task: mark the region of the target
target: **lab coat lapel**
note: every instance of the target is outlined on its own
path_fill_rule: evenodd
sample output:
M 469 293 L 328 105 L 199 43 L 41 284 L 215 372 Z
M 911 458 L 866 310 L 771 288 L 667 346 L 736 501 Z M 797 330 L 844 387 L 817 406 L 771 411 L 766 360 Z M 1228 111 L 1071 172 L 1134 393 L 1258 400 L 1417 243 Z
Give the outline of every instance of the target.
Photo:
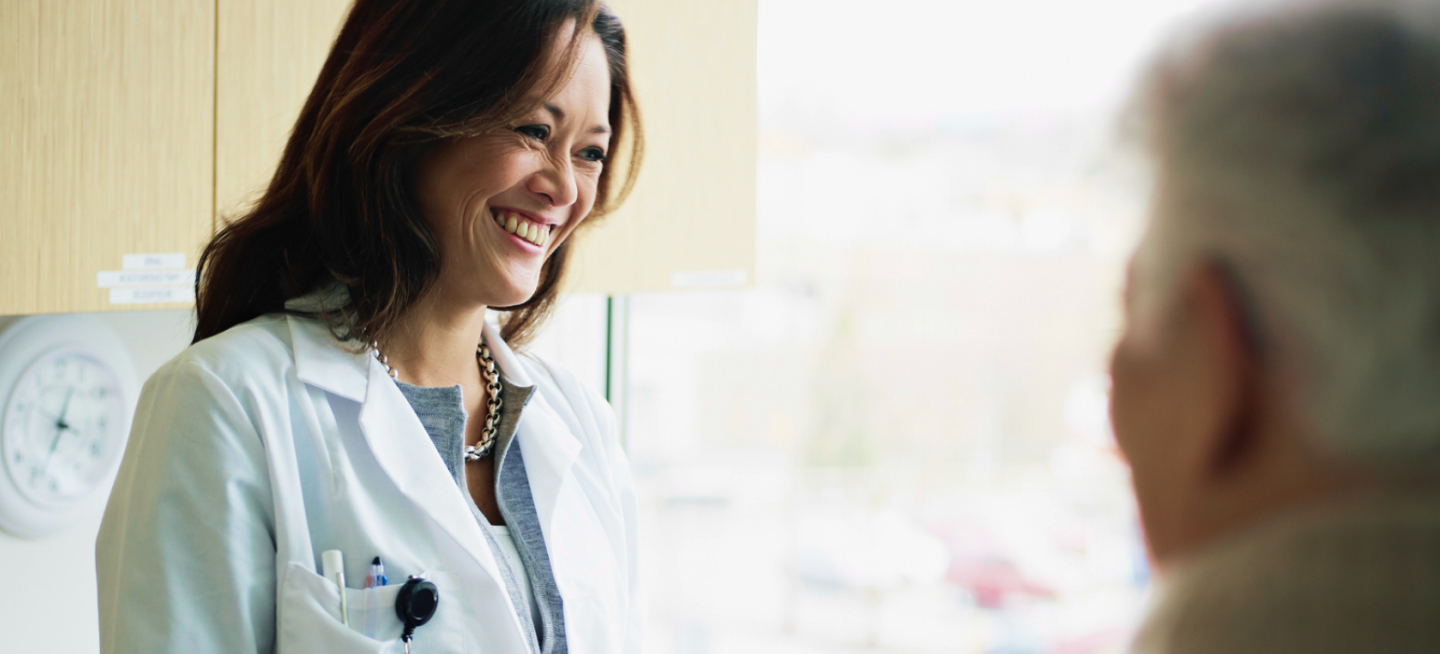
M 573 476 L 572 467 L 583 447 L 544 398 L 542 393 L 536 392 L 532 396 L 518 424 L 516 438 L 524 453 L 524 462 L 533 500 L 542 529 L 547 539 L 551 536 L 551 524 L 558 506 L 561 491 Z M 515 354 L 501 338 L 495 326 L 487 322 L 485 326 L 485 339 L 498 366 L 510 382 L 520 386 L 536 385 Z
M 401 492 L 445 531 L 500 584 L 502 579 L 498 567 L 476 520 L 409 403 L 378 362 L 372 361 L 368 368 L 368 388 L 359 418 L 362 433 L 383 470 Z
M 573 466 L 583 446 L 559 418 L 540 393 L 536 393 L 521 418 L 516 437 L 524 453 L 525 468 L 538 517 L 547 539 L 551 536 L 551 528 L 562 492 L 568 483 L 573 483 Z
M 341 397 L 360 403 L 359 424 L 365 441 L 387 476 L 406 497 L 451 536 L 498 583 L 503 584 L 498 567 L 480 529 L 449 472 L 410 405 L 378 361 L 364 352 L 348 352 L 319 321 L 293 317 L 289 318 L 298 379 Z

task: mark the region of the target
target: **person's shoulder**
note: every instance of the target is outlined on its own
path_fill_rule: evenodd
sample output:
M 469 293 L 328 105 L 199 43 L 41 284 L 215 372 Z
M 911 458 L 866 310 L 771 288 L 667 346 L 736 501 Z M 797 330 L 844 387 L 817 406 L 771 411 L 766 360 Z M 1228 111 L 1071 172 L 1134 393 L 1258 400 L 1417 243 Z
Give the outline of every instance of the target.
M 156 376 L 193 374 L 198 370 L 233 388 L 250 386 L 259 381 L 274 381 L 285 377 L 295 363 L 288 316 L 281 314 L 266 314 L 230 328 L 221 333 L 190 345 L 157 371 Z

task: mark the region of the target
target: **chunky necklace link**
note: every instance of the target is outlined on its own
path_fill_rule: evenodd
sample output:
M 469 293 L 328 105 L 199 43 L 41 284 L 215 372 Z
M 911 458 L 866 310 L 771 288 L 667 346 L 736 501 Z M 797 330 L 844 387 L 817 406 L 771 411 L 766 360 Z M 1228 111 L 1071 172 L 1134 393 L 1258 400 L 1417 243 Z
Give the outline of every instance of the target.
M 486 423 L 480 442 L 476 445 L 466 446 L 464 452 L 465 462 L 479 461 L 493 452 L 498 432 L 500 411 L 503 404 L 501 393 L 502 387 L 495 362 L 487 345 L 482 342 L 477 345 L 477 357 L 481 365 L 481 372 L 485 382 L 488 397 Z M 398 381 L 398 376 L 394 368 L 389 365 L 388 358 L 381 350 L 378 342 L 371 342 L 376 357 L 391 378 Z

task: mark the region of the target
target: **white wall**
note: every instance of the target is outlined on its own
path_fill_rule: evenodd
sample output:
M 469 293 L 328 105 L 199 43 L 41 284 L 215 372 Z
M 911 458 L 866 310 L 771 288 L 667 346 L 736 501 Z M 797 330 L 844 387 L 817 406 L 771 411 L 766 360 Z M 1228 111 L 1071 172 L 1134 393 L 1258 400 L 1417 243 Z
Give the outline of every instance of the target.
M 0 652 L 44 652 L 48 654 L 93 654 L 99 651 L 94 546 L 104 505 L 100 501 L 89 515 L 64 532 L 43 539 L 27 540 L 0 531 L 0 622 Z M 605 357 L 605 297 L 581 294 L 565 300 L 533 349 L 570 369 L 598 391 L 604 391 Z M 193 332 L 193 317 L 189 310 L 95 314 L 116 329 L 128 345 L 141 381 L 149 377 L 156 369 L 187 346 Z
M 21 539 L 0 530 L 0 638 L 4 638 L 0 650 L 11 652 L 45 652 L 51 654 L 92 654 L 99 651 L 94 551 L 103 505 L 101 501 L 88 516 L 59 534 L 37 540 Z M 193 330 L 191 312 L 187 310 L 95 314 L 119 332 L 127 344 L 141 381 L 188 344 Z

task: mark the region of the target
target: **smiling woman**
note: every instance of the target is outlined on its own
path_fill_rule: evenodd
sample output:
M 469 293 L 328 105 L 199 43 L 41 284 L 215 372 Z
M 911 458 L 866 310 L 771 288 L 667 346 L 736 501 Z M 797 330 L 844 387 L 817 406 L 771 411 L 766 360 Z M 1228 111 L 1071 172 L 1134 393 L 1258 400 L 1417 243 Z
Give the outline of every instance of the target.
M 639 646 L 633 492 L 609 405 L 562 368 L 510 348 L 525 343 L 554 303 L 574 230 L 620 203 L 637 171 L 641 138 L 627 75 L 625 34 L 615 15 L 591 0 L 359 0 L 351 10 L 290 138 L 270 185 L 256 206 L 220 231 L 200 259 L 195 342 L 147 382 L 97 544 L 102 646 L 105 652 L 373 652 L 413 640 L 416 650 L 539 653 L 636 651 Z M 386 577 L 400 581 L 423 576 L 440 596 L 425 624 L 401 624 L 396 603 L 415 592 L 344 582 Z M 624 149 L 623 173 L 612 175 L 611 156 Z M 499 327 L 485 322 L 491 308 L 507 314 Z
M 574 120 L 609 131 L 574 152 L 575 169 L 544 173 L 552 178 L 576 171 L 591 182 L 592 195 L 578 218 L 603 216 L 624 200 L 640 164 L 643 139 L 629 81 L 623 30 L 616 16 L 586 0 L 517 1 L 494 3 L 389 3 L 360 0 L 352 10 L 300 116 L 270 185 L 254 208 L 221 230 L 202 256 L 197 294 L 197 342 L 256 316 L 282 309 L 284 302 L 333 276 L 355 291 L 352 327 L 381 341 L 403 313 L 427 291 L 441 270 L 444 246 L 424 214 L 414 185 L 417 170 L 450 154 L 487 158 L 487 149 L 528 138 L 530 153 L 543 152 L 556 164 L 554 144 L 538 150 L 565 116 L 559 104 L 580 102 L 577 93 L 590 93 L 600 106 L 583 106 Z M 502 334 L 513 343 L 527 341 L 554 303 L 567 260 L 565 242 L 554 237 L 533 294 L 503 305 L 511 309 Z M 596 164 L 627 146 L 630 150 L 623 171 Z

